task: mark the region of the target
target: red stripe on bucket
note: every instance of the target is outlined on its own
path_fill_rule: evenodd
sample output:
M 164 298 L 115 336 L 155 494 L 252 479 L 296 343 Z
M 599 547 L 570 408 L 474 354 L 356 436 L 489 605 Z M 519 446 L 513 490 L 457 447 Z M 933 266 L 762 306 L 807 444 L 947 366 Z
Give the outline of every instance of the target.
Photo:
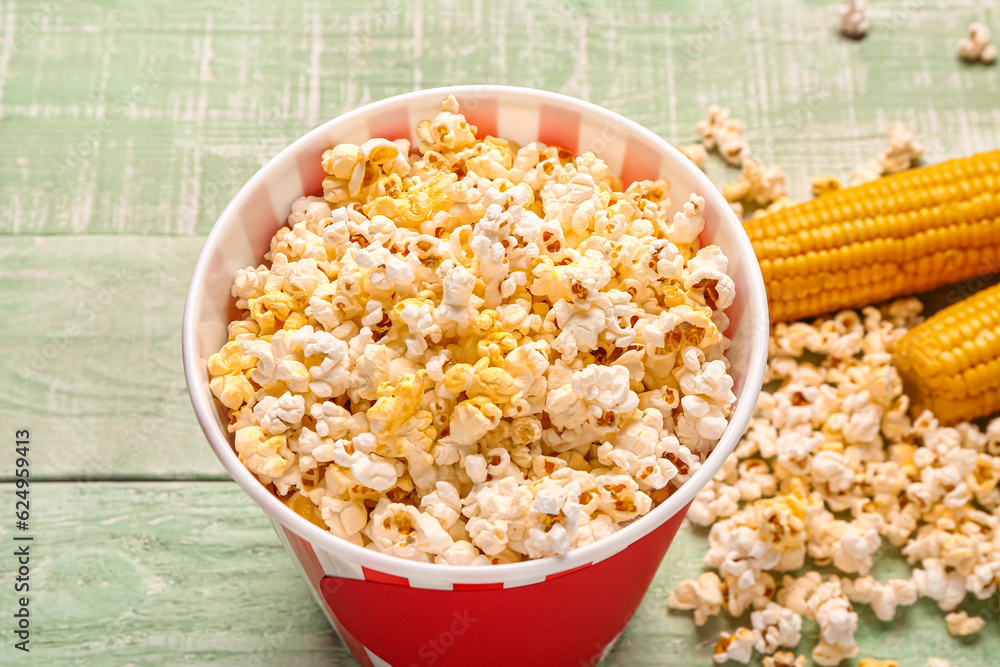
M 498 132 L 498 119 L 499 113 L 498 100 L 494 98 L 482 98 L 474 96 L 463 98 L 459 100 L 460 111 L 465 117 L 468 122 L 477 128 L 476 137 L 481 140 L 488 136 L 496 136 Z
M 593 563 L 587 563 L 589 564 L 582 565 L 572 569 L 547 575 L 544 581 L 548 581 L 559 578 L 584 569 L 590 567 Z
M 365 581 L 384 583 L 407 587 L 411 586 L 407 578 L 384 573 L 361 566 Z
M 279 221 L 275 213 L 271 197 L 266 185 L 262 185 L 249 195 L 248 200 L 240 207 L 238 215 L 244 223 L 244 230 L 256 257 L 262 256 L 269 250 L 271 238 L 280 227 Z
M 661 156 L 657 150 L 645 142 L 634 136 L 629 136 L 626 143 L 621 176 L 624 187 L 628 188 L 634 182 L 645 180 L 654 180 L 659 177 L 661 160 Z
M 573 153 L 577 152 L 579 141 L 581 118 L 579 113 L 559 107 L 546 104 L 541 104 L 540 109 L 540 114 L 538 132 L 538 140 L 546 145 L 561 147 Z
M 505 586 L 501 581 L 496 583 L 476 584 L 466 584 L 456 583 L 452 586 L 454 591 L 477 591 L 501 589 Z
M 322 167 L 322 156 L 326 149 L 319 151 L 305 151 L 296 156 L 296 160 L 304 195 L 309 196 L 319 196 L 323 194 L 322 183 L 327 174 L 325 172 Z
M 391 141 L 399 139 L 405 139 L 409 140 L 411 131 L 408 111 L 405 107 L 369 117 L 367 123 L 370 137 L 386 138 Z

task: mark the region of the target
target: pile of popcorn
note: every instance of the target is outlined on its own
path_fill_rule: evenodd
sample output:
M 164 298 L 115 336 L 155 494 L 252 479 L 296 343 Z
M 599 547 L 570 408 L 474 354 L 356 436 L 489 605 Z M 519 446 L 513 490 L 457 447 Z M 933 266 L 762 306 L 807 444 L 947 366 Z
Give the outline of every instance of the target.
M 668 600 L 672 609 L 693 610 L 698 625 L 725 609 L 735 618 L 750 610 L 750 626 L 722 634 L 715 651 L 715 661 L 748 662 L 755 650 L 775 665 L 798 665 L 806 660 L 778 648 L 795 648 L 800 642 L 804 617 L 819 625 L 819 642 L 811 656 L 819 665 L 835 665 L 858 654 L 854 636 L 858 623 L 855 604 L 867 604 L 881 621 L 893 620 L 900 606 L 912 605 L 920 597 L 930 598 L 945 612 L 948 631 L 959 636 L 974 634 L 986 624 L 982 618 L 955 610 L 969 594 L 983 600 L 996 594 L 1000 567 L 1000 417 L 982 430 L 970 422 L 943 428 L 928 411 L 911 420 L 908 400 L 890 355 L 894 343 L 921 318 L 922 303 L 911 298 L 857 311 L 849 310 L 808 323 L 776 324 L 772 330 L 766 381 L 778 387 L 761 393 L 754 416 L 732 457 L 692 503 L 687 517 L 696 524 L 711 527 L 704 564 L 713 570 L 680 584 Z M 910 578 L 878 581 L 869 573 L 885 542 L 898 548 L 913 567 Z M 838 573 L 822 575 L 812 569 L 830 564 Z M 789 574 L 807 565 L 802 577 Z
M 416 151 L 404 140 L 373 139 L 358 146 L 341 144 L 323 154 L 324 197 L 301 197 L 272 241 L 265 265 L 237 271 L 232 292 L 245 316 L 229 326 L 229 342 L 208 360 L 212 392 L 228 409 L 238 458 L 270 489 L 304 517 L 357 545 L 408 559 L 455 565 L 507 563 L 564 553 L 610 535 L 666 498 L 699 468 L 725 430 L 735 398 L 726 358 L 728 319 L 723 310 L 733 302 L 735 286 L 726 273 L 727 261 L 717 246 L 699 247 L 705 200 L 694 193 L 672 217 L 667 182 L 637 181 L 623 191 L 600 158 L 534 143 L 522 147 L 494 136 L 479 140 L 451 97 L 434 119 L 420 122 Z

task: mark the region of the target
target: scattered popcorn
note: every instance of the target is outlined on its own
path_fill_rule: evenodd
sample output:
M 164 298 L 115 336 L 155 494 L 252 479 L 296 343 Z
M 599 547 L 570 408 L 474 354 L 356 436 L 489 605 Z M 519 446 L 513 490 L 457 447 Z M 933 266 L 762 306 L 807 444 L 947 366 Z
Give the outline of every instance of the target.
M 889 659 L 884 660 L 880 660 L 872 658 L 864 658 L 859 661 L 858 667 L 899 667 L 899 663 L 897 661 Z
M 617 192 L 607 164 L 590 152 L 575 157 L 559 147 L 534 143 L 524 146 L 490 136 L 481 140 L 450 97 L 435 118 L 418 123 L 418 144 L 380 139 L 334 146 L 323 154 L 323 196 L 298 198 L 260 266 L 236 271 L 231 291 L 244 318 L 229 325 L 230 341 L 208 361 L 211 391 L 229 411 L 236 451 L 244 465 L 294 510 L 356 545 L 416 561 L 461 565 L 496 564 L 558 555 L 608 536 L 648 512 L 694 474 L 723 434 L 736 399 L 726 359 L 725 314 L 737 290 L 719 247 L 698 243 L 705 224 L 705 199 L 694 193 L 672 206 L 665 181 L 640 181 Z M 721 581 L 705 577 L 673 601 L 703 620 L 725 606 L 760 608 L 769 595 L 762 582 L 726 595 Z M 740 126 L 716 109 L 704 144 L 684 148 L 686 156 L 703 163 L 710 146 L 732 161 L 746 156 Z M 768 645 L 788 639 L 795 620 L 781 615 L 761 620 Z M 763 494 L 777 482 L 756 469 L 744 492 Z M 703 511 L 706 522 L 733 510 L 724 498 Z M 731 650 L 737 656 L 744 645 L 739 637 Z
M 981 600 L 995 595 L 1000 583 L 1000 491 L 1000 417 L 982 429 L 971 423 L 943 428 L 929 411 L 912 418 L 901 379 L 890 359 L 893 346 L 920 319 L 921 302 L 909 297 L 878 307 L 844 311 L 809 322 L 779 323 L 772 326 L 768 367 L 756 411 L 732 457 L 693 501 L 688 515 L 693 523 L 709 527 L 709 546 L 702 563 L 710 569 L 694 581 L 682 581 L 668 603 L 671 608 L 694 610 L 699 626 L 724 609 L 734 618 L 750 610 L 756 648 L 761 654 L 795 646 L 792 618 L 810 618 L 821 627 L 813 658 L 818 665 L 835 665 L 858 654 L 854 636 L 859 621 L 854 605 L 868 605 L 880 621 L 890 621 L 922 596 L 934 601 L 944 612 L 949 631 L 957 635 L 973 634 L 985 626 L 985 619 L 954 611 L 971 594 Z M 878 580 L 870 574 L 882 549 L 890 544 L 898 548 L 913 568 L 907 577 Z M 699 603 L 695 595 L 721 590 L 722 605 Z M 784 663 L 764 657 L 765 665 L 793 664 L 791 652 Z M 831 566 L 837 574 L 819 574 L 819 566 Z M 784 636 L 788 643 L 768 640 Z
M 695 144 L 681 145 L 676 146 L 679 152 L 686 157 L 700 169 L 703 169 L 708 159 L 708 152 L 704 144 L 696 143 Z
M 883 175 L 895 173 L 910 168 L 924 154 L 924 146 L 916 140 L 915 133 L 902 122 L 898 121 L 891 125 L 888 134 L 888 144 L 886 150 L 879 155 L 877 159 L 870 160 L 852 172 L 850 178 L 850 186 L 859 185 L 876 179 Z
M 756 206 L 767 206 L 785 195 L 785 172 L 779 167 L 765 168 L 752 159 L 745 159 L 742 164 L 742 169 L 737 182 L 723 185 L 722 192 L 726 199 L 731 202 L 739 201 Z
M 947 614 L 945 618 L 949 633 L 954 636 L 969 636 L 978 632 L 986 625 L 986 621 L 982 617 L 976 616 L 970 616 L 964 611 L 960 611 Z
M 855 39 L 859 39 L 865 36 L 869 28 L 869 22 L 866 15 L 866 0 L 843 0 L 842 5 L 839 9 L 841 20 L 841 31 L 844 35 Z
M 697 122 L 696 130 L 701 137 L 704 148 L 708 150 L 716 150 L 723 159 L 730 164 L 740 167 L 750 154 L 749 144 L 743 136 L 743 123 L 729 118 L 729 111 L 716 105 L 710 105 L 708 120 Z
M 1000 52 L 996 44 L 991 43 L 991 36 L 989 28 L 981 23 L 972 23 L 969 29 L 969 37 L 960 39 L 958 43 L 958 51 L 961 58 L 969 62 L 981 61 L 986 64 L 990 64 L 994 62 Z

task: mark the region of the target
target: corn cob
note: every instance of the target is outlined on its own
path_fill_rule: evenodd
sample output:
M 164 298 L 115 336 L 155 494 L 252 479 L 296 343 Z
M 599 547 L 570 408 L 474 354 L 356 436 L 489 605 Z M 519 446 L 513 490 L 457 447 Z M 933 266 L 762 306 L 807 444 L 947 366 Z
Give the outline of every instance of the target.
M 899 296 L 921 292 L 1000 269 L 1000 151 L 993 151 L 896 174 L 859 186 L 833 191 L 808 202 L 747 221 L 745 228 L 757 254 L 767 289 L 772 322 L 793 320 L 850 307 L 863 306 Z
M 943 425 L 988 415 L 1000 409 L 1000 284 L 984 290 L 941 311 L 909 331 L 894 347 L 894 362 L 903 380 L 905 389 L 916 412 L 929 408 Z

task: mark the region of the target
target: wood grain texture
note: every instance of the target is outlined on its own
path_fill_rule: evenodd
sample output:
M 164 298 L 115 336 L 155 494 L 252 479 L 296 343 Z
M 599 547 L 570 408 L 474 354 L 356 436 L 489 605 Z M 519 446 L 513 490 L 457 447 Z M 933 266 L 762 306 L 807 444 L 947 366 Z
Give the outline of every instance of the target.
M 205 483 L 38 483 L 33 486 L 31 611 L 33 628 L 30 661 L 12 647 L 6 635 L 0 646 L 0 665 L 188 665 L 351 664 L 262 512 L 234 483 L 209 482 Z M 13 576 L 6 554 L 0 576 L 0 606 L 5 616 L 14 609 Z M 0 493 L 3 508 L 13 507 L 13 489 L 6 483 Z M 7 521 L 0 528 L 5 554 L 12 541 Z
M 30 428 L 40 444 L 33 456 L 33 473 L 40 478 L 134 478 L 223 476 L 222 468 L 203 439 L 192 412 L 183 377 L 180 350 L 180 321 L 189 277 L 202 242 L 199 237 L 154 237 L 92 235 L 7 237 L 0 246 L 0 281 L 6 296 L 0 303 L 3 331 L 4 362 L 0 366 L 0 386 L 15 388 L 0 395 L 0 422 L 15 428 Z M 14 459 L 0 458 L 0 475 L 10 480 Z
M 672 141 L 687 143 L 710 103 L 722 104 L 743 121 L 756 158 L 785 168 L 792 197 L 806 199 L 811 175 L 848 172 L 880 151 L 890 122 L 906 120 L 926 144 L 928 162 L 1000 147 L 999 68 L 959 63 L 953 46 L 971 21 L 983 20 L 1000 32 L 998 0 L 894 0 L 869 3 L 872 31 L 862 42 L 844 40 L 835 32 L 834 2 L 827 0 L 636 0 L 607 4 L 594 0 L 405 2 L 188 0 L 124 3 L 113 0 L 6 0 L 0 4 L 0 385 L 0 424 L 33 430 L 32 467 L 36 479 L 147 480 L 37 483 L 34 487 L 36 664 L 137 665 L 354 665 L 330 631 L 260 511 L 232 482 L 192 481 L 224 478 L 197 427 L 185 391 L 179 353 L 180 318 L 189 275 L 205 234 L 233 194 L 268 157 L 322 121 L 372 100 L 419 88 L 460 83 L 498 83 L 538 87 L 582 97 L 629 116 Z M 697 630 L 688 615 L 666 612 L 666 598 L 679 580 L 697 575 L 707 541 L 703 532 L 683 527 L 638 613 L 606 665 L 710 664 L 714 639 L 731 624 L 717 619 Z M 925 600 L 884 625 L 862 607 L 861 657 L 896 657 L 904 667 L 922 667 L 927 655 L 939 655 L 962 667 L 992 666 L 1000 652 L 997 598 L 968 608 L 991 620 L 979 636 L 966 641 L 948 637 L 941 613 Z M 0 614 L 13 608 L 8 557 L 0 557 Z M 719 184 L 733 180 L 737 171 L 713 159 L 707 173 Z M 891 552 L 878 567 L 880 579 L 908 571 Z M 930 301 L 937 307 L 965 294 L 962 288 L 941 290 Z M 5 640 L 0 646 L 0 664 L 22 664 Z M 14 461 L 0 455 L 0 479 L 9 479 Z M 10 507 L 12 488 L 0 485 L 0 507 Z M 0 541 L 9 542 L 9 524 L 0 520 Z M 807 621 L 805 651 L 817 630 Z

